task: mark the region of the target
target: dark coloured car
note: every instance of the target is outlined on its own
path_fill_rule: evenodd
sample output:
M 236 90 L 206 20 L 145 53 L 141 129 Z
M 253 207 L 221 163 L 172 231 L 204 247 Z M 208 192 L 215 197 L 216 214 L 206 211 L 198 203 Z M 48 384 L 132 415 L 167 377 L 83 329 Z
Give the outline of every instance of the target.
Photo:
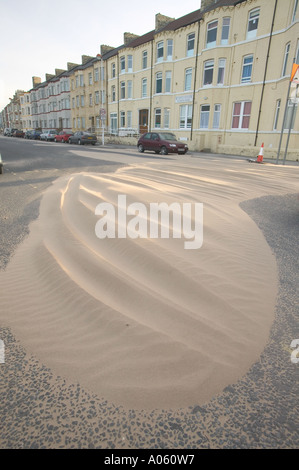
M 95 145 L 97 141 L 97 138 L 95 134 L 83 131 L 78 131 L 69 137 L 68 143 L 71 144 L 77 144 L 81 145 L 90 144 Z
M 40 140 L 41 131 L 33 130 L 28 130 L 30 131 L 26 131 L 24 138 L 25 136 L 25 139 L 37 140 Z
M 176 137 L 173 133 L 169 132 L 150 132 L 141 136 L 138 141 L 137 146 L 139 152 L 143 152 L 146 150 L 153 151 L 158 154 L 160 153 L 164 155 L 171 153 L 186 154 L 188 150 L 188 146 L 181 142 L 177 141 Z
M 18 137 L 23 138 L 25 134 L 24 133 L 22 130 L 14 130 L 14 132 L 12 134 L 13 137 Z
M 69 137 L 73 135 L 73 133 L 69 132 L 62 131 L 54 137 L 54 142 L 60 142 L 65 143 L 69 141 Z

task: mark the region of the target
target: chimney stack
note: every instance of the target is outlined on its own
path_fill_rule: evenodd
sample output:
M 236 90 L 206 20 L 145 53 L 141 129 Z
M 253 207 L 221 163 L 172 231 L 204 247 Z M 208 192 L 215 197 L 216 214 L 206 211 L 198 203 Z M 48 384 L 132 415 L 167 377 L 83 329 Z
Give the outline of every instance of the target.
M 173 21 L 174 21 L 175 18 L 171 18 L 166 16 L 159 13 L 155 15 L 155 30 L 157 31 L 161 29 L 168 24 Z
M 101 54 L 102 56 L 108 52 L 116 48 L 106 45 L 102 44 L 100 47 Z
M 93 59 L 95 57 L 84 55 L 82 55 L 82 65 L 86 64 L 89 60 Z
M 74 63 L 68 62 L 67 65 L 67 70 L 69 71 L 74 68 L 78 66 L 80 64 L 76 64 Z
M 37 86 L 39 84 L 41 84 L 41 78 L 39 77 L 34 77 L 36 76 L 32 77 L 33 88 Z
M 63 69 L 55 69 L 55 76 L 57 76 L 65 72 L 65 70 Z
M 128 44 L 133 40 L 139 37 L 138 35 L 128 32 L 125 32 L 124 35 L 124 45 L 127 45 Z
M 208 7 L 212 7 L 215 3 L 217 3 L 218 0 L 201 0 L 201 10 L 205 11 Z

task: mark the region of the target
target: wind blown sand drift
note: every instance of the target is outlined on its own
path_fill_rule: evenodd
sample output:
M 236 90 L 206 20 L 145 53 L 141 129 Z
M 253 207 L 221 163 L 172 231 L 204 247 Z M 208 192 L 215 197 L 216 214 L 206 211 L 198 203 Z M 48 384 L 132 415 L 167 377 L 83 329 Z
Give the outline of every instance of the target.
M 39 219 L 31 224 L 30 235 L 19 248 L 5 272 L 0 275 L 2 294 L 1 320 L 11 327 L 24 346 L 57 374 L 78 381 L 102 397 L 131 408 L 153 408 L 180 407 L 204 402 L 244 374 L 258 357 L 266 343 L 273 318 L 277 288 L 277 276 L 275 260 L 263 236 L 254 223 L 239 207 L 239 202 L 254 196 L 249 174 L 256 175 L 252 167 L 240 176 L 235 162 L 229 162 L 230 168 L 225 174 L 215 167 L 213 172 L 200 170 L 197 162 L 189 166 L 174 162 L 170 164 L 151 164 L 121 169 L 114 174 L 77 174 L 57 180 L 46 192 L 41 203 Z M 199 202 L 204 204 L 204 242 L 200 250 L 185 250 L 182 239 L 98 239 L 95 234 L 95 225 L 99 218 L 95 213 L 96 206 L 103 201 L 116 205 L 118 194 L 125 194 L 129 202 L 167 202 Z

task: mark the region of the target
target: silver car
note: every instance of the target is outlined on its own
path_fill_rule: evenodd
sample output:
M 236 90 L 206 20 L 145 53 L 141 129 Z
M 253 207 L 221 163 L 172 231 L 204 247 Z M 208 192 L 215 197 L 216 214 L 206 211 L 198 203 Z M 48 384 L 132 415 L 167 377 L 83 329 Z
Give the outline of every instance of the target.
M 57 134 L 57 130 L 46 130 L 48 131 L 44 131 L 40 136 L 40 140 L 50 141 L 54 141 L 55 137 Z

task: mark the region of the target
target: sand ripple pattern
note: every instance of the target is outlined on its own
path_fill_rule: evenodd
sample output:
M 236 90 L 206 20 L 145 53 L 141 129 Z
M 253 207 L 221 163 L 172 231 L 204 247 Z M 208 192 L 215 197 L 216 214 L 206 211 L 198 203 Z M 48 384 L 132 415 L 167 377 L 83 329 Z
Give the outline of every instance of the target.
M 20 247 L 0 280 L 4 290 L 3 316 L 30 351 L 58 374 L 77 380 L 99 395 L 131 408 L 179 407 L 204 402 L 244 374 L 258 357 L 266 343 L 273 318 L 277 285 L 275 260 L 262 235 L 250 218 L 237 205 L 245 197 L 242 182 L 201 173 L 195 168 L 176 164 L 170 169 L 162 165 L 150 165 L 120 170 L 114 174 L 78 174 L 59 179 L 46 192 L 41 203 L 39 219 L 32 224 L 29 237 Z M 98 239 L 95 234 L 96 217 L 95 208 L 101 202 L 109 202 L 115 206 L 119 194 L 126 195 L 128 202 L 167 202 L 202 202 L 204 206 L 204 243 L 200 250 L 185 250 L 181 239 Z

